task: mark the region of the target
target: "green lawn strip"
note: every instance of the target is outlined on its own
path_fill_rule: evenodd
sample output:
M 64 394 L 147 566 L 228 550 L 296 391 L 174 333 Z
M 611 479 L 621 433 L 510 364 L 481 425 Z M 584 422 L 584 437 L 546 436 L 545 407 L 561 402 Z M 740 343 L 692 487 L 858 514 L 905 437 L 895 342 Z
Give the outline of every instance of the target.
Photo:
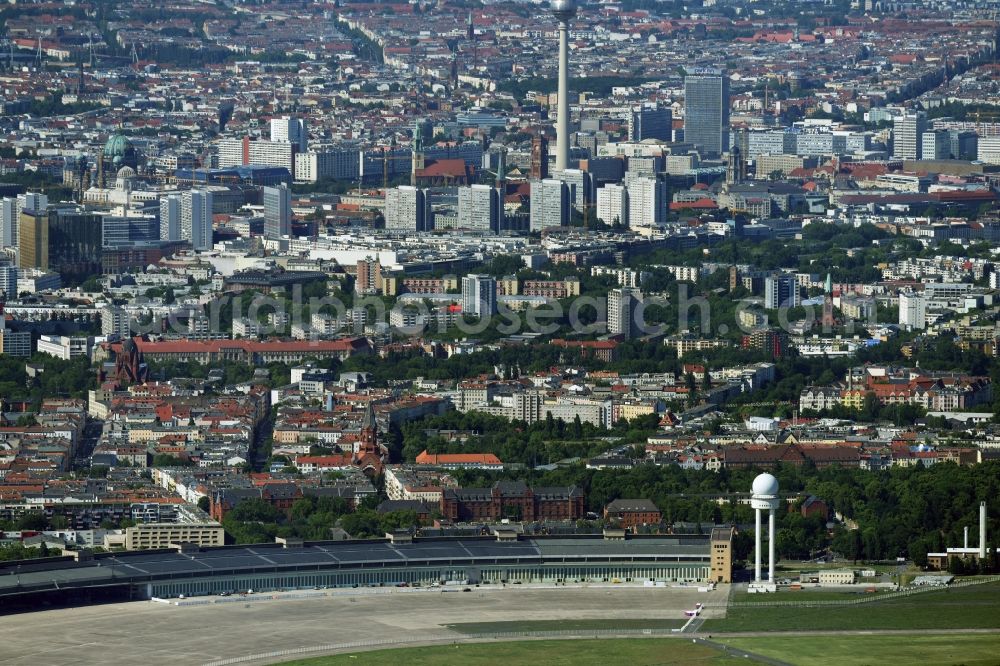
M 550 640 L 447 645 L 361 652 L 287 662 L 286 666 L 446 666 L 493 666 L 497 664 L 544 664 L 548 666 L 607 666 L 611 664 L 626 664 L 630 666 L 677 665 L 733 666 L 747 661 L 725 655 L 714 648 L 679 639 L 613 639 L 609 640 Z
M 998 663 L 1000 648 L 1000 634 L 949 634 L 943 635 L 817 636 L 720 639 L 720 642 L 757 654 L 781 660 L 799 666 L 828 666 L 833 663 L 839 666 L 909 666 L 913 664 L 933 664 L 937 666 L 961 665 L 968 666 L 992 666 Z
M 706 632 L 824 630 L 889 629 L 975 629 L 1000 627 L 1000 584 L 990 583 L 971 587 L 931 592 L 859 605 L 808 607 L 801 606 L 779 607 L 753 607 L 729 608 L 725 619 L 707 619 L 700 630 Z

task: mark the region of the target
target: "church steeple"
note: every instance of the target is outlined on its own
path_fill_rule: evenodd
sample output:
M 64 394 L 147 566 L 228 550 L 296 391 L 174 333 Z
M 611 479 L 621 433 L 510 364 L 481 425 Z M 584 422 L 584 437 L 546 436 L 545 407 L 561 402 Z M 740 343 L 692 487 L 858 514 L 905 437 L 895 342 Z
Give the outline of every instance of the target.
M 823 309 L 822 324 L 824 328 L 828 329 L 834 325 L 835 321 L 833 315 L 833 291 L 831 275 L 832 274 L 828 273 L 824 285 L 824 296 Z
M 374 410 L 373 403 L 370 399 L 366 406 L 365 413 L 362 422 L 361 433 L 363 444 L 370 435 L 373 444 L 377 436 L 377 424 Z
M 355 454 L 354 463 L 365 472 L 377 475 L 381 473 L 382 467 L 386 460 L 386 452 L 380 445 L 378 441 L 378 426 L 374 409 L 373 401 L 369 400 L 366 406 L 361 425 L 358 441 L 357 453 Z

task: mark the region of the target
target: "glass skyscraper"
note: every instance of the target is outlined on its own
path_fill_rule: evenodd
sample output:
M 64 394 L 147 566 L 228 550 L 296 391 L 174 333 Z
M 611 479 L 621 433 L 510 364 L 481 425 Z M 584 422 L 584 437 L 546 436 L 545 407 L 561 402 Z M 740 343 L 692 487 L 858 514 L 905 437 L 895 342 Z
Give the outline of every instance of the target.
M 102 219 L 98 214 L 90 213 L 78 208 L 51 208 L 46 211 L 24 211 L 21 215 L 19 230 L 19 266 L 59 272 L 65 281 L 78 282 L 92 276 L 101 274 Z
M 270 239 L 277 239 L 290 234 L 291 212 L 291 192 L 284 184 L 273 187 L 263 187 L 263 201 L 265 236 Z
M 685 102 L 684 139 L 698 148 L 703 157 L 717 157 L 728 150 L 729 119 L 730 101 L 728 78 L 721 69 L 697 69 L 691 71 L 685 78 Z

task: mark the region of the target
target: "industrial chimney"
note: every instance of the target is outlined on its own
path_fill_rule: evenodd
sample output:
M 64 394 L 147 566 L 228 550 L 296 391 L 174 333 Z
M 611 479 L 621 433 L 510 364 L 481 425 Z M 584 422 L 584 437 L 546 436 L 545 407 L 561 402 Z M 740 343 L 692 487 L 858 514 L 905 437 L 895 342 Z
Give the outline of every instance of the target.
M 986 502 L 982 501 L 980 507 L 979 526 L 980 532 L 979 554 L 980 562 L 985 562 L 987 555 L 986 527 L 987 523 Z

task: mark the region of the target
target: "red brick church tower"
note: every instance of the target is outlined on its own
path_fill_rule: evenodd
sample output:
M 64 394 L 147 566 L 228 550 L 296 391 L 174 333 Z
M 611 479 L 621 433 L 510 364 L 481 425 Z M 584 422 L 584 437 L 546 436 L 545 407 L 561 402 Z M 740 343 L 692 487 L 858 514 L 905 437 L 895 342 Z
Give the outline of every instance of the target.
M 828 272 L 824 287 L 824 296 L 822 320 L 821 324 L 825 329 L 829 329 L 835 325 L 835 321 L 833 313 L 833 290 L 831 276 Z
M 367 474 L 375 476 L 381 474 L 387 453 L 386 449 L 378 443 L 378 427 L 372 401 L 368 401 L 360 430 L 358 450 L 353 461 L 355 465 Z

